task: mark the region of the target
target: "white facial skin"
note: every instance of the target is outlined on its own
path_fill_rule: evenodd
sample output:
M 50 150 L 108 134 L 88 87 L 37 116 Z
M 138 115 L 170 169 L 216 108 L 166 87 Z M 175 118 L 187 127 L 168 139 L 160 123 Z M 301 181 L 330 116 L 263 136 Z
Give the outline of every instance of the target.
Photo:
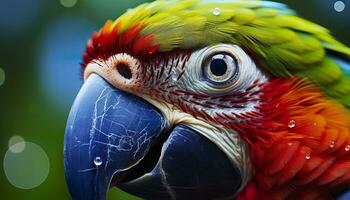
M 132 56 L 123 53 L 112 56 L 106 61 L 95 60 L 87 65 L 84 75 L 85 80 L 92 73 L 97 73 L 115 87 L 137 95 L 143 98 L 158 108 L 167 119 L 170 126 L 174 126 L 178 124 L 184 124 L 190 127 L 206 137 L 218 146 L 239 169 L 243 178 L 241 189 L 245 187 L 246 184 L 252 176 L 253 172 L 249 156 L 249 147 L 235 130 L 226 127 L 210 119 L 218 116 L 237 114 L 229 118 L 224 118 L 220 120 L 224 123 L 238 122 L 243 119 L 236 119 L 235 116 L 255 111 L 260 102 L 252 99 L 258 99 L 259 95 L 254 93 L 259 87 L 251 87 L 257 83 L 265 83 L 268 79 L 256 66 L 252 59 L 237 45 L 223 44 L 219 44 L 188 53 L 176 53 L 164 56 L 162 55 L 147 63 L 142 63 Z M 226 63 L 226 69 L 219 75 L 211 71 L 210 64 L 213 59 L 223 59 Z M 121 63 L 128 66 L 131 77 L 125 77 L 119 74 L 117 67 Z M 251 96 L 241 95 L 235 95 L 250 92 Z M 227 97 L 235 99 L 233 101 L 223 100 L 228 98 Z

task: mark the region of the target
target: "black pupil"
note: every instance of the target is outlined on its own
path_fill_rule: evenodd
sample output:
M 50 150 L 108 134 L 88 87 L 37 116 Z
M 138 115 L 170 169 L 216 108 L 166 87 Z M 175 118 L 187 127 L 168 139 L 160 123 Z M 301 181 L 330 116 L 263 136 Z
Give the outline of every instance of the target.
M 217 76 L 221 76 L 225 74 L 227 71 L 227 64 L 224 59 L 220 58 L 214 58 L 216 59 L 212 59 L 210 65 L 210 71 L 211 71 L 213 75 Z
M 127 64 L 122 63 L 118 63 L 116 69 L 117 67 L 117 69 L 121 76 L 122 76 L 127 79 L 131 79 L 132 78 L 132 74 L 130 68 Z

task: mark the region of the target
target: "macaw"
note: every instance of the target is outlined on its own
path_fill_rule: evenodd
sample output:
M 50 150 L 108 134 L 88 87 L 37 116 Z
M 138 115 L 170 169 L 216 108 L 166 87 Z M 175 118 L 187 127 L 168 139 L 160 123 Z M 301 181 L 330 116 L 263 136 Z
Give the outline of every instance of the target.
M 294 199 L 349 199 L 350 171 L 350 49 L 332 37 L 327 29 L 297 16 L 295 12 L 282 3 L 255 0 L 158 0 L 131 9 L 114 21 L 109 21 L 88 40 L 86 50 L 83 54 L 82 71 L 84 83 L 71 109 L 67 124 L 64 148 L 65 175 L 70 193 L 74 200 L 104 200 L 109 187 L 116 186 L 125 191 L 145 199 L 231 199 L 244 200 L 267 199 L 271 200 Z

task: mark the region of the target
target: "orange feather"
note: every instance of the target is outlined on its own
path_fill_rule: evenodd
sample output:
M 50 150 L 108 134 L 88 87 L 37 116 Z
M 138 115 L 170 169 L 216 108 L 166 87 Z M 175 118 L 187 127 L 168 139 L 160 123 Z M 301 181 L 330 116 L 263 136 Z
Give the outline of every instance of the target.
M 247 142 L 251 147 L 251 155 L 257 176 L 252 181 L 256 182 L 255 187 L 258 196 L 276 199 L 286 199 L 305 198 L 316 199 L 320 198 L 329 199 L 333 191 L 350 183 L 350 113 L 342 105 L 325 97 L 319 89 L 302 81 L 294 79 L 276 79 L 266 84 L 261 90 L 263 94 L 261 98 L 262 106 L 259 107 L 259 111 L 264 118 L 264 123 L 248 128 L 238 125 L 240 134 L 245 135 Z M 259 152 L 259 156 L 255 156 L 255 149 Z

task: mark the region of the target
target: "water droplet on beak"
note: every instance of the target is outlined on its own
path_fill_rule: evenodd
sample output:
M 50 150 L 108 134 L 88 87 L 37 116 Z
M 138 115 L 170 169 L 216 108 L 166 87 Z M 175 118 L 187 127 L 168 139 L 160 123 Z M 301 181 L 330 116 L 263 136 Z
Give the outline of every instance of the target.
M 96 158 L 95 156 L 94 163 L 97 167 L 98 166 L 102 165 L 102 161 L 101 157 L 97 156 Z

